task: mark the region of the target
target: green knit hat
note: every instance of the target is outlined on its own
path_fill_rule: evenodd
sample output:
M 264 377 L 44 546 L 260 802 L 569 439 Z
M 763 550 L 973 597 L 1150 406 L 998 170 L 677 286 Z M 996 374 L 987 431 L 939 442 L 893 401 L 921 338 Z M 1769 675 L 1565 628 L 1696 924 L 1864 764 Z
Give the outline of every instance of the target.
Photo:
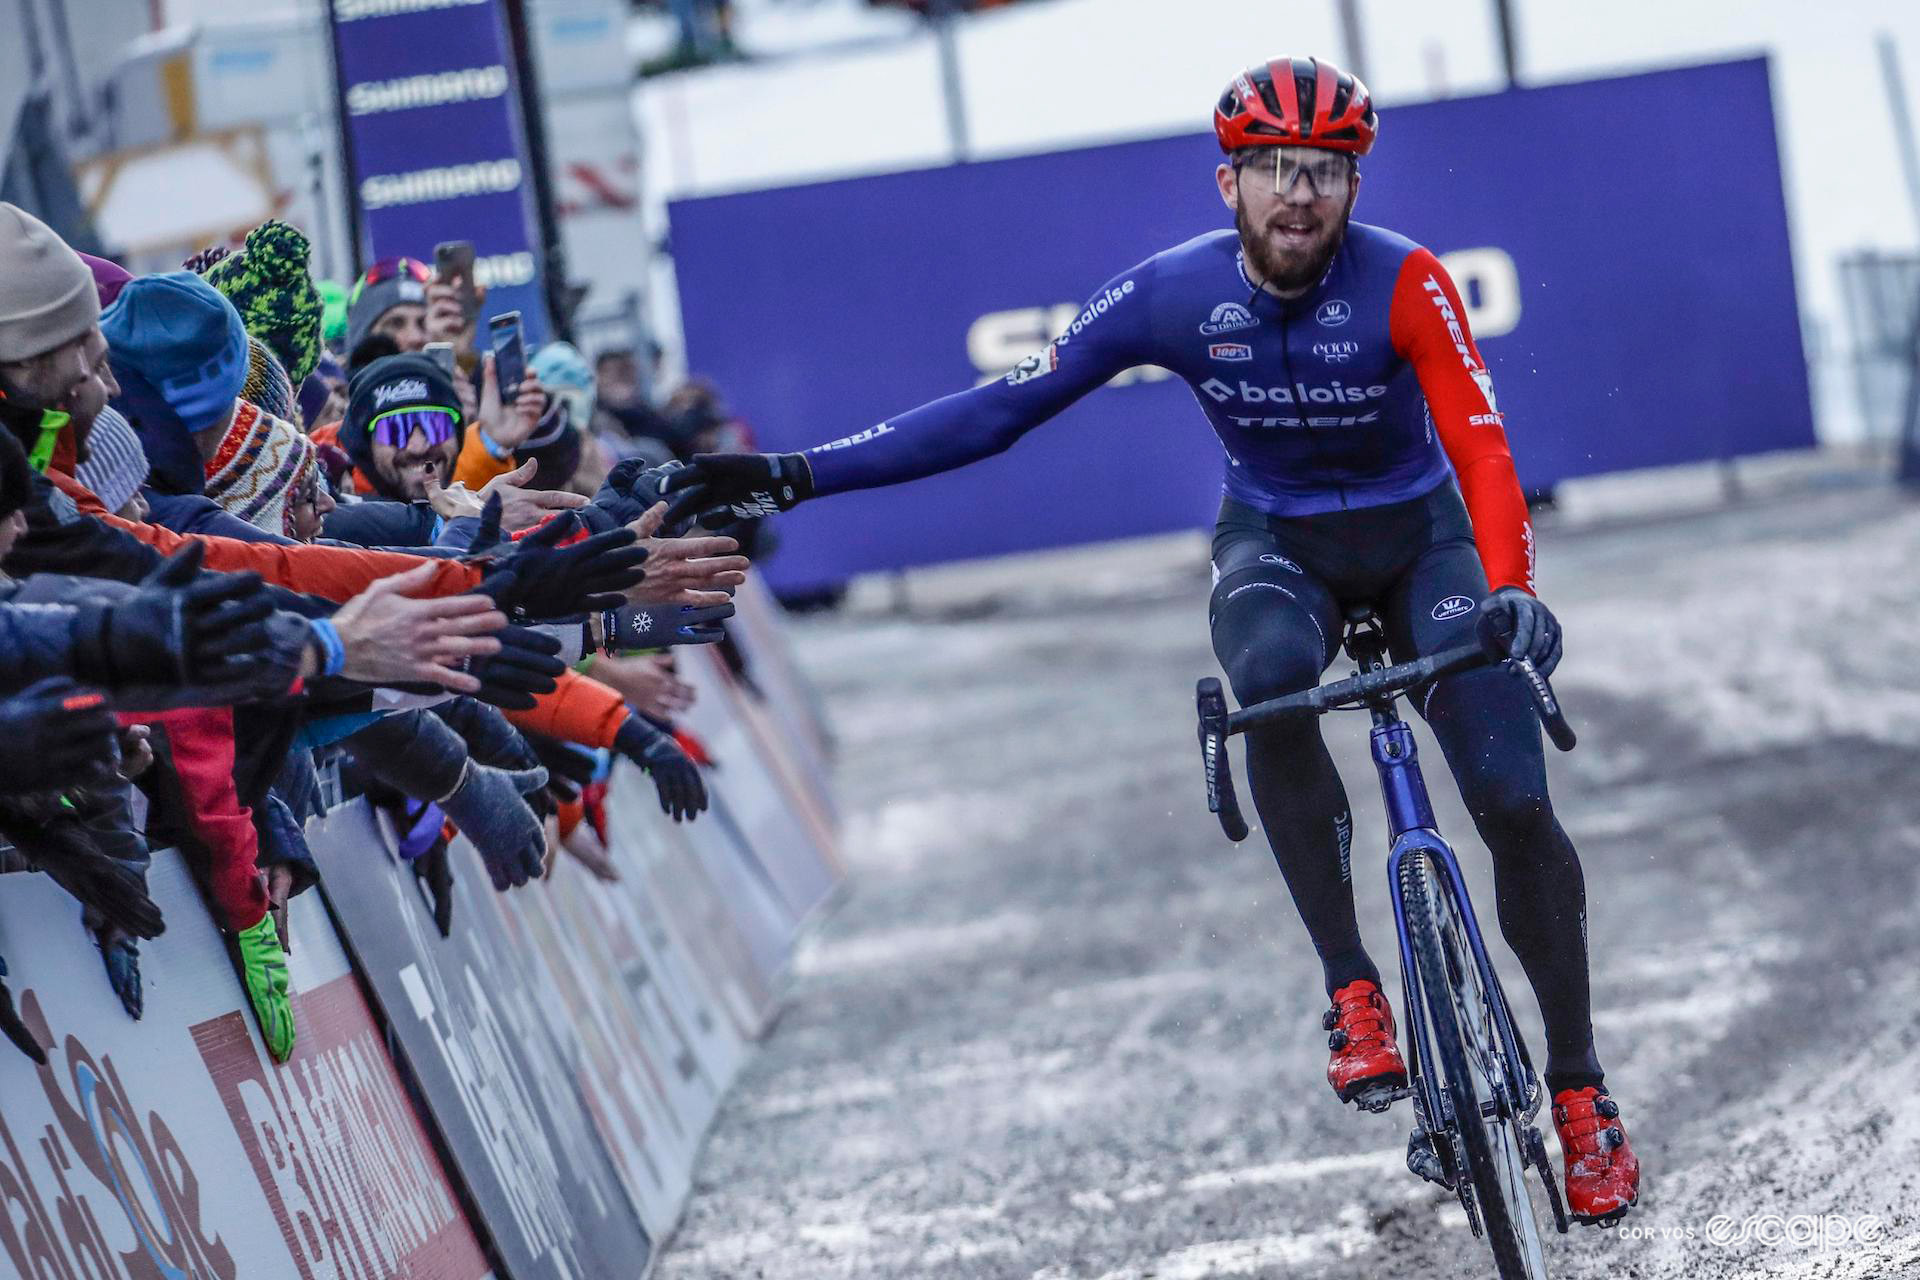
M 207 281 L 230 300 L 241 315 L 247 330 L 271 348 L 296 386 L 313 370 L 321 349 L 322 301 L 309 274 L 310 243 L 299 230 L 277 219 L 267 221 L 249 232 L 241 250 L 212 265 L 205 273 Z

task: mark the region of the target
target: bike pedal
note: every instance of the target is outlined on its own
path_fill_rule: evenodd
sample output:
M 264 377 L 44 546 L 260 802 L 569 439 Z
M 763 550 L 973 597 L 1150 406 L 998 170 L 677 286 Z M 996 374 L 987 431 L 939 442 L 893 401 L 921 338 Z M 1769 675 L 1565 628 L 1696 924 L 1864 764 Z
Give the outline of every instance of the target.
M 1410 1088 L 1385 1084 L 1372 1084 L 1363 1087 L 1351 1095 L 1348 1101 L 1360 1109 L 1375 1114 L 1387 1113 L 1393 1101 L 1410 1095 Z
M 1452 1181 L 1447 1175 L 1444 1163 L 1426 1135 L 1417 1131 L 1409 1137 L 1406 1161 L 1409 1171 L 1426 1180 L 1449 1190 L 1453 1189 Z

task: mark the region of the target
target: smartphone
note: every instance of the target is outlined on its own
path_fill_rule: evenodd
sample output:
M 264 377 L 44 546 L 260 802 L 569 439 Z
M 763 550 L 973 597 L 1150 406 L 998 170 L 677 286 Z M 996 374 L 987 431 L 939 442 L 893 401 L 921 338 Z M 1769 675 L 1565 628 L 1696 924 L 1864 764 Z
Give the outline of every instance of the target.
M 423 353 L 435 362 L 450 379 L 456 377 L 456 364 L 454 347 L 451 343 L 441 342 L 427 343 Z
M 495 357 L 497 377 L 502 403 L 511 404 L 526 373 L 526 360 L 521 313 L 515 310 L 494 317 L 489 321 L 490 343 Z
M 474 287 L 475 249 L 472 241 L 450 241 L 436 245 L 434 255 L 436 274 L 441 282 L 456 285 L 465 316 L 470 320 L 477 310 L 477 300 Z

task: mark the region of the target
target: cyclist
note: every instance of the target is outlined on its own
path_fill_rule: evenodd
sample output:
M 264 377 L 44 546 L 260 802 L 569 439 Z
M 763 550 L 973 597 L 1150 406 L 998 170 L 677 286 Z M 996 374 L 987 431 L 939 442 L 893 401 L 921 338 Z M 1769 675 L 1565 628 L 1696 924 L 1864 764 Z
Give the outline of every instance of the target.
M 1150 258 L 1109 281 L 1055 340 L 997 380 L 931 403 L 805 453 L 702 455 L 667 481 L 681 511 L 728 507 L 741 517 L 785 509 L 811 497 L 917 479 L 993 455 L 1126 368 L 1157 364 L 1185 378 L 1226 452 L 1224 493 L 1215 534 L 1210 620 L 1215 651 L 1243 705 L 1313 686 L 1336 654 L 1345 604 L 1375 603 L 1398 661 L 1468 642 L 1479 625 L 1510 636 L 1509 649 L 1550 672 L 1561 653 L 1560 625 L 1534 594 L 1534 539 L 1492 386 L 1454 282 L 1432 252 L 1386 229 L 1349 221 L 1378 121 L 1365 85 L 1324 60 L 1278 59 L 1237 75 L 1219 99 L 1213 122 L 1225 158 L 1215 176 L 1235 229 L 1212 232 Z M 1493 859 L 1499 924 L 1530 979 L 1543 1013 L 1548 1047 L 1545 1079 L 1564 1156 L 1569 1207 L 1584 1222 L 1618 1218 L 1637 1198 L 1639 1170 L 1592 1044 L 1583 871 L 1549 803 L 1539 729 L 1525 690 L 1501 669 L 1487 668 L 1439 680 L 1419 702 Z M 1314 720 L 1299 720 L 1249 734 L 1251 791 L 1275 856 L 1319 956 L 1329 997 L 1330 1082 L 1342 1101 L 1407 1081 L 1391 1010 L 1357 928 L 1350 875 L 1348 799 Z

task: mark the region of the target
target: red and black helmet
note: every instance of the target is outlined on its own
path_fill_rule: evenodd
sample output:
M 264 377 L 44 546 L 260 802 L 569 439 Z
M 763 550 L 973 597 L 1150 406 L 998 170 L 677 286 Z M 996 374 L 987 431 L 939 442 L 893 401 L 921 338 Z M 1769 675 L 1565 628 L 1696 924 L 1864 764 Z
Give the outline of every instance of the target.
M 1279 59 L 1249 69 L 1236 77 L 1219 99 L 1213 118 L 1221 149 L 1229 153 L 1242 147 L 1266 145 L 1298 145 L 1365 155 L 1377 137 L 1378 122 L 1367 87 L 1358 79 L 1328 62 L 1312 58 Z

